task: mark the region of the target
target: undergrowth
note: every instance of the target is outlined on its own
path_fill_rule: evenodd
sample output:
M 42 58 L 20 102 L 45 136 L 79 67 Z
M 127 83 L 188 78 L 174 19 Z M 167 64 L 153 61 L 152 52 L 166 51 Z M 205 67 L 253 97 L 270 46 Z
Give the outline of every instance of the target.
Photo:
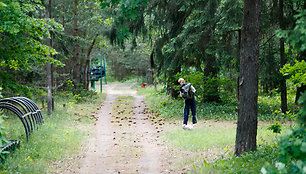
M 206 173 L 222 173 L 235 174 L 239 173 L 244 174 L 249 174 L 260 173 L 262 167 L 264 163 L 269 162 L 273 162 L 276 158 L 278 153 L 275 147 L 270 145 L 262 145 L 260 146 L 259 146 L 257 151 L 253 152 L 244 153 L 243 155 L 238 157 L 233 154 L 230 154 L 230 156 L 225 158 L 220 158 L 215 161 L 212 163 L 208 163 L 204 160 L 200 167 L 194 167 L 189 173 L 195 174 Z

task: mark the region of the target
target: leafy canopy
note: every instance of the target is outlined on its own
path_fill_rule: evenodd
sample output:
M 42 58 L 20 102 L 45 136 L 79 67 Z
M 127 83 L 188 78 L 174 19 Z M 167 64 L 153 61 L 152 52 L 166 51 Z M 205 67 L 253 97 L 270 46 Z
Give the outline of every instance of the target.
M 61 63 L 47 55 L 55 55 L 57 51 L 43 44 L 45 38 L 49 37 L 50 39 L 50 34 L 48 30 L 54 30 L 59 29 L 62 27 L 52 19 L 44 18 L 37 18 L 39 12 L 44 10 L 40 0 L 26 0 L 22 1 L 14 0 L 4 0 L 0 5 L 0 66 L 12 68 L 18 70 L 27 70 L 31 69 L 31 65 L 43 64 L 47 62 L 59 64 Z

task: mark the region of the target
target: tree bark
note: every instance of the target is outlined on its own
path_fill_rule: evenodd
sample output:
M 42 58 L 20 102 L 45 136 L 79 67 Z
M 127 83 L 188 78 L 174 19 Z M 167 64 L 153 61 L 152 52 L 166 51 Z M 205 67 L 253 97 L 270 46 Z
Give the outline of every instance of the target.
M 74 58 L 75 63 L 74 74 L 74 79 L 76 84 L 78 84 L 81 82 L 81 78 L 80 73 L 81 72 L 80 59 L 79 57 L 80 53 L 78 39 L 79 34 L 78 29 L 79 31 L 77 23 L 78 21 L 78 0 L 75 0 L 74 3 L 74 37 L 75 41 Z M 75 85 L 77 86 L 79 85 Z
M 260 27 L 260 17 L 261 7 L 260 0 L 244 0 L 244 11 L 241 35 L 240 65 L 239 83 L 238 112 L 238 118 L 236 134 L 235 151 L 235 155 L 241 155 L 243 152 L 256 150 L 257 122 L 258 108 L 257 110 L 258 90 L 258 69 L 259 45 L 260 39 L 259 35 Z
M 281 96 L 281 107 L 282 113 L 286 113 L 288 109 L 287 108 L 287 94 L 286 79 L 282 75 L 280 84 Z M 279 22 L 280 28 L 281 30 L 285 30 L 284 18 L 283 9 L 283 0 L 279 0 Z M 285 53 L 284 44 L 284 39 L 280 39 L 280 59 L 281 69 L 286 63 Z
M 95 44 L 96 40 L 98 36 L 99 35 L 96 35 L 93 40 L 89 48 L 88 47 L 88 51 L 86 57 L 85 64 L 84 79 L 83 83 L 84 87 L 84 88 L 88 90 L 89 88 L 89 83 L 90 67 L 90 55 Z
M 51 115 L 52 113 L 52 68 L 50 62 L 47 62 L 46 66 L 47 72 L 47 107 L 48 115 Z M 51 9 L 51 0 L 47 0 L 46 5 L 45 16 L 46 18 L 50 18 L 51 17 L 50 13 Z M 48 37 L 46 40 L 46 45 L 50 47 L 52 46 L 50 37 L 49 39 Z M 50 57 L 52 56 L 50 55 L 49 55 Z

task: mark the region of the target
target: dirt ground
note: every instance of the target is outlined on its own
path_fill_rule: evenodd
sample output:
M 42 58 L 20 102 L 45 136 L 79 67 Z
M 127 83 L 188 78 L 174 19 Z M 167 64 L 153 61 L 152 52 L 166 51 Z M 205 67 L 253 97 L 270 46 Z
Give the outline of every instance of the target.
M 148 112 L 144 101 L 144 97 L 137 95 L 136 91 L 131 89 L 131 86 L 125 86 L 122 84 L 109 84 L 103 88 L 106 90 L 107 96 L 105 101 L 98 112 L 98 118 L 96 122 L 92 137 L 89 142 L 88 147 L 85 147 L 86 153 L 79 161 L 80 167 L 71 173 L 102 174 L 111 174 L 115 173 L 132 174 L 141 173 L 139 174 L 170 173 L 185 173 L 187 169 L 175 169 L 174 165 L 177 158 L 175 158 L 173 150 L 168 147 L 163 141 L 159 140 L 160 134 L 162 134 L 165 126 L 163 122 L 159 121 L 153 121 Z M 122 96 L 132 96 L 133 98 L 132 110 L 129 117 L 119 118 L 117 113 L 112 112 L 122 112 L 113 110 L 114 103 Z

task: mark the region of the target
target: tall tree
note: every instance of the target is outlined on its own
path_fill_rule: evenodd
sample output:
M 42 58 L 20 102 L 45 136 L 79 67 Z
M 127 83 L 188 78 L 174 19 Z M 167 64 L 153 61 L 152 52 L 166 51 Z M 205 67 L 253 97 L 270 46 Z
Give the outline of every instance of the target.
M 287 108 L 287 92 L 286 81 L 285 77 L 281 77 L 281 84 L 280 88 L 281 92 L 281 109 L 283 113 L 286 113 L 288 109 Z M 283 0 L 279 0 L 279 25 L 281 30 L 285 30 L 284 12 L 284 5 Z M 282 68 L 286 63 L 285 52 L 284 40 L 282 37 L 280 40 L 280 64 Z
M 52 67 L 50 62 L 48 62 L 46 63 L 47 77 L 47 105 L 48 115 L 51 115 L 52 111 L 52 98 L 53 100 L 52 93 L 52 87 L 53 89 L 52 80 Z M 51 18 L 51 0 L 47 0 L 46 3 L 45 14 L 45 18 Z M 46 40 L 46 45 L 50 47 L 52 46 L 51 41 L 51 36 L 49 36 Z M 50 56 L 51 58 L 51 55 L 47 55 Z
M 81 74 L 80 61 L 80 50 L 79 41 L 78 37 L 79 37 L 78 18 L 78 0 L 75 0 L 74 3 L 74 46 L 75 44 L 74 53 L 74 59 L 75 63 L 74 74 L 75 83 L 78 84 L 81 82 L 81 77 L 80 72 Z
M 258 62 L 259 52 L 259 48 L 260 36 L 259 38 L 260 26 L 261 0 L 244 0 L 243 19 L 242 27 L 241 32 L 241 38 L 240 61 L 239 82 L 238 86 L 239 90 L 238 103 L 238 118 L 236 135 L 235 150 L 235 154 L 240 155 L 244 152 L 248 151 L 252 151 L 256 150 L 257 122 L 257 116 L 258 112 L 257 108 L 258 92 L 258 70 L 259 66 Z

